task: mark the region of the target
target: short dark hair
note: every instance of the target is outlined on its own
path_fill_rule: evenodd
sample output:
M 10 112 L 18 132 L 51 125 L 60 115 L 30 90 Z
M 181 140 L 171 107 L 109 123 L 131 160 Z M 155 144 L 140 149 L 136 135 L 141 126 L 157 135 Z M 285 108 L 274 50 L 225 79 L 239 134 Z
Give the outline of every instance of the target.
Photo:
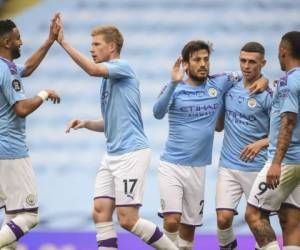
M 298 31 L 292 31 L 287 33 L 282 36 L 282 41 L 287 41 L 290 47 L 292 57 L 296 59 L 300 59 L 300 32 Z
M 12 31 L 16 26 L 14 22 L 12 20 L 8 19 L 4 20 L 0 20 L 0 36 L 1 36 Z
M 181 52 L 182 58 L 184 62 L 188 62 L 190 58 L 191 55 L 195 52 L 201 50 L 205 50 L 208 52 L 209 56 L 212 50 L 212 44 L 205 42 L 201 40 L 194 40 L 189 42 L 184 46 L 184 47 Z
M 241 49 L 241 51 L 250 52 L 258 53 L 264 56 L 265 54 L 265 50 L 262 44 L 261 44 L 257 42 L 249 42 L 245 44 Z

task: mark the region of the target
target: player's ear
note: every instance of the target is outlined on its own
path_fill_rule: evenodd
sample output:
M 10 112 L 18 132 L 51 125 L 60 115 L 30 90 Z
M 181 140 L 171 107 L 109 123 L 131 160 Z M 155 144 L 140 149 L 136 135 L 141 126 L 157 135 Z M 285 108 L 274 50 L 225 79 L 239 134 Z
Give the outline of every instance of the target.
M 188 68 L 188 63 L 184 61 L 183 60 L 182 65 L 185 72 L 186 72 Z
M 4 35 L 0 37 L 0 47 L 9 48 L 10 46 L 10 40 L 8 36 L 6 35 Z
M 111 42 L 107 45 L 109 45 L 109 51 L 112 52 L 116 52 L 117 50 L 117 46 L 115 42 Z

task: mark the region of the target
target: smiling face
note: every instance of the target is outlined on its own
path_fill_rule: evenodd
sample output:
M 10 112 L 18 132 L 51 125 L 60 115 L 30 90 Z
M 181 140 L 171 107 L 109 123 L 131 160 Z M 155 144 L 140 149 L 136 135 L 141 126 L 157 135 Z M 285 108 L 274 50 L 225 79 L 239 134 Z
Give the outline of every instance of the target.
M 207 79 L 209 72 L 209 53 L 206 49 L 202 49 L 192 53 L 189 58 L 188 62 L 184 62 L 184 66 L 186 69 L 187 74 L 191 80 L 198 82 L 203 82 Z
M 257 52 L 251 52 L 241 51 L 239 61 L 240 59 L 240 68 L 242 72 L 244 78 L 247 82 L 252 83 L 256 80 L 261 77 L 261 70 L 263 66 L 264 66 L 266 62 L 263 55 Z
M 111 54 L 114 52 L 115 44 L 112 42 L 106 42 L 104 38 L 104 35 L 98 34 L 100 35 L 96 35 L 92 36 L 92 43 L 90 52 L 95 63 L 99 63 L 107 61 L 111 60 L 110 59 Z

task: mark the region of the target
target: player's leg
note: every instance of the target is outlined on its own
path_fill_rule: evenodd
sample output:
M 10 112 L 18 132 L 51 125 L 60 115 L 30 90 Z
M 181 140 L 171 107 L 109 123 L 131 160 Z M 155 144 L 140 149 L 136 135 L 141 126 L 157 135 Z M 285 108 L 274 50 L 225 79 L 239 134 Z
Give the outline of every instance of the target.
M 225 249 L 227 250 L 228 249 L 232 250 L 237 248 L 237 242 L 236 237 L 233 230 L 232 225 L 233 220 L 234 216 L 234 211 L 230 210 L 221 209 L 217 210 L 217 224 L 218 228 L 217 229 L 217 233 L 219 244 L 219 246 L 221 250 Z
M 300 166 L 294 166 L 294 171 L 289 171 L 297 183 L 297 185 L 292 192 L 284 202 L 281 206 L 279 213 L 279 217 L 283 235 L 283 241 L 284 249 L 296 250 L 300 250 Z
M 268 162 L 266 165 L 258 175 L 255 181 L 250 194 L 248 201 L 249 205 L 247 206 L 246 215 L 246 220 L 248 223 L 250 228 L 254 234 L 257 241 L 263 250 L 268 245 L 272 244 L 279 249 L 278 242 L 277 244 L 275 234 L 269 222 L 267 213 L 263 211 L 277 211 L 280 209 L 282 202 L 286 201 L 290 195 L 296 187 L 298 183 L 299 177 L 297 170 L 297 166 L 293 165 L 282 165 L 281 170 L 280 183 L 278 187 L 273 190 L 267 188 L 265 180 L 270 165 Z
M 177 212 L 166 212 L 164 213 L 163 214 L 163 231 L 166 236 L 177 246 L 178 246 L 178 242 L 179 230 L 181 218 L 181 213 Z
M 269 217 L 269 212 L 265 211 L 262 210 L 249 204 L 248 203 L 246 210 L 245 219 L 256 240 L 256 241 L 261 248 L 261 249 L 268 250 L 278 250 L 280 249 L 278 244 L 276 240 L 276 236 L 275 233 L 270 224 Z
M 201 226 L 202 222 L 204 206 L 205 179 L 205 167 L 178 166 L 178 175 L 183 185 L 182 211 L 181 222 L 179 230 L 178 245 L 180 250 L 191 250 L 194 244 L 194 240 L 195 230 L 197 226 Z
M 149 221 L 139 217 L 139 211 L 138 207 L 126 207 L 118 206 L 117 209 L 118 219 L 121 226 L 125 229 L 131 232 L 137 236 L 149 245 L 153 246 L 155 249 L 166 250 L 168 249 L 173 250 L 178 249 L 160 230 L 155 224 Z
M 2 227 L 0 231 L 0 248 L 7 246 L 16 241 L 31 229 L 37 225 L 39 220 L 37 210 L 38 210 L 35 177 L 31 163 L 30 158 L 21 158 L 23 159 L 9 160 L 1 160 L 0 175 L 6 177 L 1 182 L 1 191 L 6 198 L 5 200 L 6 214 L 15 214 L 14 218 L 10 220 L 7 218 L 8 221 Z
M 0 248 L 2 248 L 8 246 L 16 241 L 29 231 L 31 229 L 37 225 L 39 220 L 37 211 L 35 212 L 30 212 L 18 213 L 15 218 L 8 222 L 1 228 L 0 233 Z
M 161 160 L 158 170 L 159 186 L 160 192 L 161 214 L 163 218 L 163 231 L 172 242 L 176 245 L 178 245 L 178 240 L 180 223 L 181 219 L 182 209 L 183 185 L 180 179 L 180 166 L 167 162 Z
M 16 217 L 16 214 L 9 214 L 5 213 L 2 225 L 1 229 L 2 228 L 10 221 Z M 18 243 L 14 242 L 9 245 L 5 247 L 1 248 L 1 250 L 16 250 L 17 246 L 17 244 Z
M 282 227 L 283 241 L 284 249 L 300 249 L 300 212 L 299 208 L 293 207 L 286 204 L 283 204 L 278 213 L 280 221 L 281 229 Z
M 246 200 L 248 200 L 253 184 L 254 183 L 257 176 L 259 172 L 249 172 L 239 171 L 239 180 L 242 187 L 243 191 L 245 195 Z M 261 249 L 258 243 L 256 242 L 255 246 L 255 250 L 259 250 Z
M 222 167 L 220 166 L 218 170 L 217 184 L 216 191 L 216 201 L 217 223 L 218 228 L 217 231 L 220 249 L 237 249 L 237 241 L 232 226 L 233 219 L 236 212 L 236 208 L 238 205 L 241 197 L 243 193 L 243 189 L 239 179 L 240 177 L 240 171 Z
M 93 219 L 95 225 L 96 231 L 96 236 L 98 247 L 99 250 L 108 250 L 117 249 L 118 245 L 117 244 L 117 235 L 114 226 L 112 218 L 112 216 L 114 209 L 114 200 L 109 198 L 98 198 L 94 200 Z
M 172 250 L 177 248 L 159 229 L 154 223 L 139 217 L 139 205 L 141 207 L 144 188 L 145 179 L 150 161 L 150 149 L 143 149 L 120 156 L 112 157 L 110 162 L 111 168 L 114 168 L 113 174 L 115 178 L 116 196 L 116 204 L 118 217 L 120 225 L 125 229 L 131 232 L 140 238 L 146 243 L 152 246 L 156 249 L 166 250 L 168 249 Z
M 257 176 L 255 181 L 252 187 L 248 200 L 248 204 L 246 210 L 245 218 L 257 242 L 262 249 L 279 249 L 279 246 L 276 240 L 276 236 L 274 231 L 271 226 L 269 219 L 269 211 L 278 211 L 281 205 L 282 201 L 286 200 L 287 196 L 292 191 L 285 187 L 289 186 L 285 180 L 284 180 L 283 176 L 285 176 L 286 168 L 282 166 L 282 172 L 281 177 L 280 184 L 277 188 L 273 190 L 267 188 L 266 181 L 266 177 L 270 164 L 271 163 L 267 163 Z
M 98 250 L 112 250 L 118 248 L 117 239 L 117 235 L 114 226 L 112 216 L 115 206 L 115 191 L 113 179 L 111 172 L 107 165 L 107 156 L 104 156 L 104 158 L 98 171 L 95 183 L 94 206 L 92 215 L 96 230 L 96 237 L 98 245 Z
M 181 222 L 179 229 L 178 244 L 179 250 L 190 250 L 193 248 L 194 240 L 195 233 L 196 227 L 195 225 L 190 225 L 182 224 Z

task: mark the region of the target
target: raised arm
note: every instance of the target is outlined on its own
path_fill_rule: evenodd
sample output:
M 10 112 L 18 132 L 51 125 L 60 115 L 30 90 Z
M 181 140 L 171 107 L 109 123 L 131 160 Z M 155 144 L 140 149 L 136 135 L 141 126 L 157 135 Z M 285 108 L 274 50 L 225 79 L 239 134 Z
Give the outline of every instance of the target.
M 80 52 L 71 46 L 64 38 L 63 24 L 60 15 L 57 20 L 57 24 L 60 28 L 59 35 L 58 33 L 57 41 L 61 46 L 69 55 L 77 65 L 78 65 L 87 73 L 92 76 L 108 77 L 108 71 L 107 67 L 102 64 L 97 64 L 95 63 Z
M 182 61 L 181 57 L 179 57 L 173 66 L 172 71 L 172 81 L 164 88 L 159 96 L 159 97 L 153 108 L 153 113 L 155 118 L 158 119 L 162 119 L 167 112 L 172 95 L 178 84 L 183 79 L 184 73 L 183 69 L 181 67 Z
M 32 73 L 39 65 L 44 58 L 50 48 L 56 39 L 58 35 L 59 29 L 59 27 L 57 23 L 58 14 L 55 14 L 52 20 L 50 27 L 49 35 L 48 37 L 41 47 L 30 57 L 26 60 L 25 64 L 25 68 L 22 77 L 26 77 L 32 74 Z
M 85 128 L 93 131 L 100 132 L 104 132 L 104 122 L 102 119 L 96 120 L 84 120 L 74 119 L 69 122 L 68 126 L 65 131 L 67 133 L 69 133 L 71 129 L 77 130 L 78 129 Z

